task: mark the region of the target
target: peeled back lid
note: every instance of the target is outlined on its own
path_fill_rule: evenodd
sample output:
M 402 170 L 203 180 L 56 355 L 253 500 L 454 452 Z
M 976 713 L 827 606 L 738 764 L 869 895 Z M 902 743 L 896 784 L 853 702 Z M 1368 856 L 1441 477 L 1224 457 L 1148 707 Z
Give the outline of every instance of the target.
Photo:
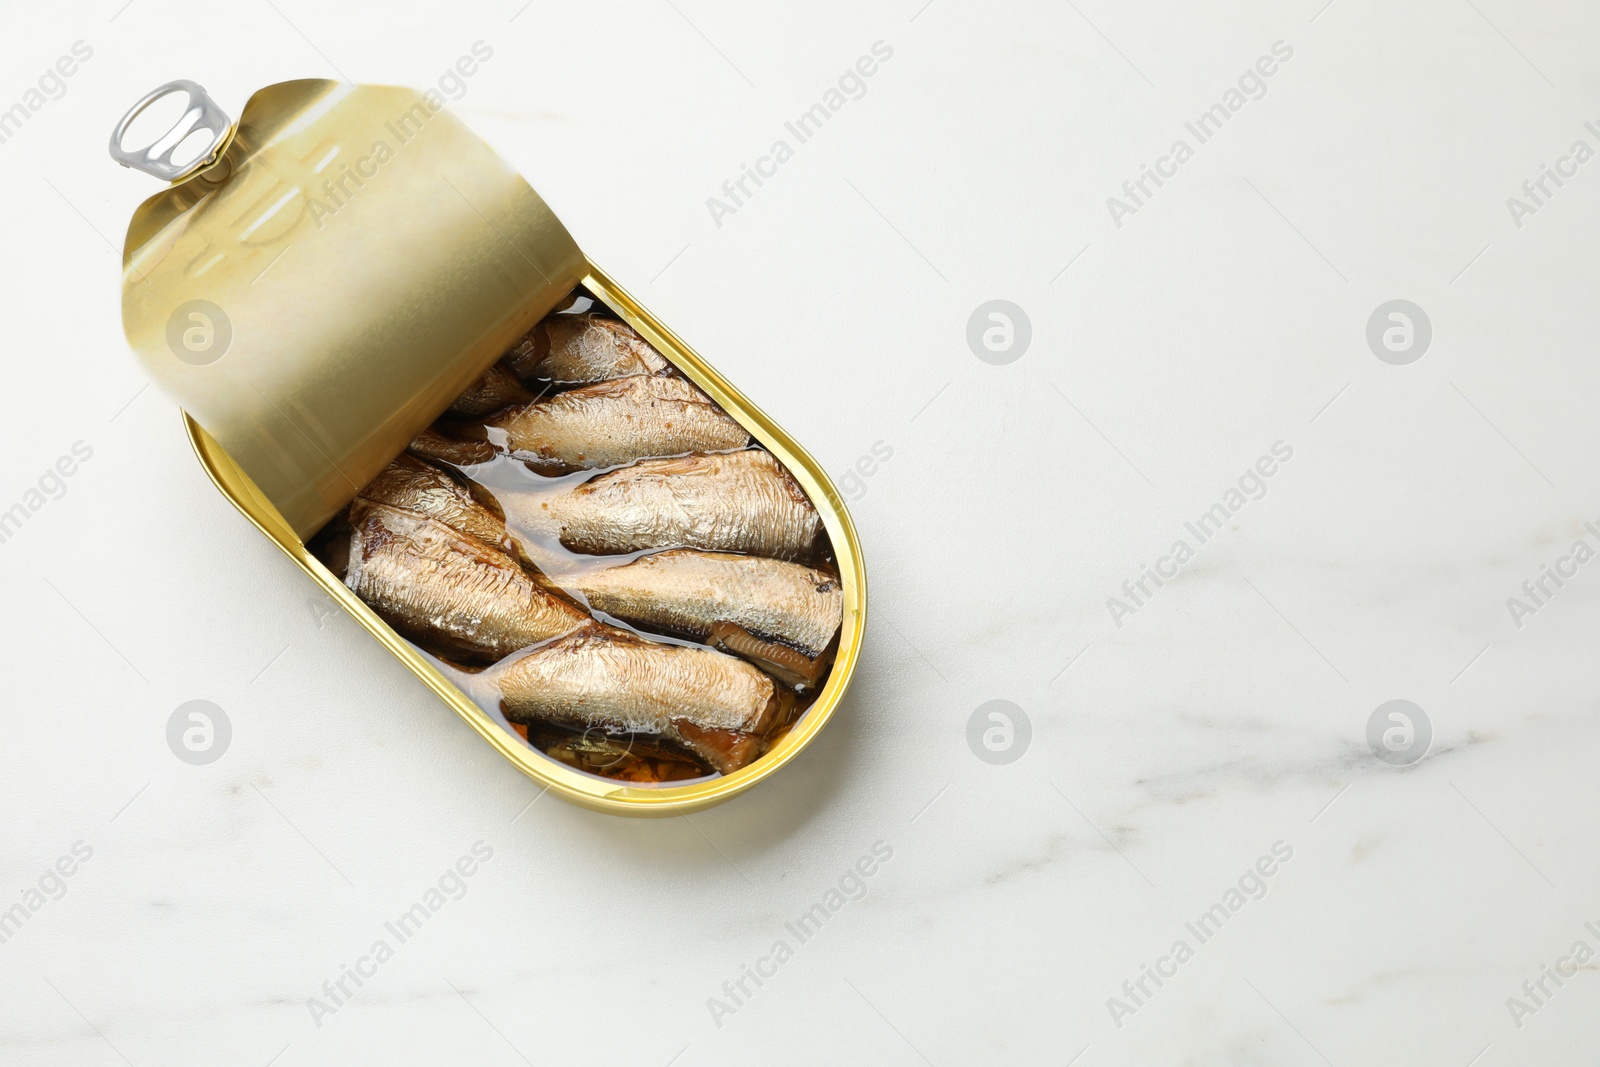
M 315 532 L 583 277 L 583 256 L 560 222 L 525 181 L 446 109 L 436 93 L 304 79 L 266 87 L 252 96 L 230 138 L 219 133 L 213 157 L 140 206 L 130 224 L 125 249 L 123 316 L 126 337 L 151 378 L 217 440 L 303 540 Z M 161 174 L 118 148 L 128 120 L 113 138 L 113 156 Z M 194 83 L 171 83 L 182 91 L 204 94 Z

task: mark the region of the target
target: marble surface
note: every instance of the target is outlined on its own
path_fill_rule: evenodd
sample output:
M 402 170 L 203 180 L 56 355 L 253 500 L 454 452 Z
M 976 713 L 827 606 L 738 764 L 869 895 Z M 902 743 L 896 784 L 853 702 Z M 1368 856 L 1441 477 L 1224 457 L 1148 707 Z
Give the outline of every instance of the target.
M 0 750 L 4 893 L 24 910 L 0 948 L 0 1062 L 29 1065 L 930 1063 L 1516 1066 L 1593 1056 L 1600 977 L 1596 671 L 1600 570 L 1574 543 L 1600 548 L 1595 300 L 1600 166 L 1572 146 L 1600 150 L 1600 13 L 1581 3 L 1022 3 L 671 3 L 245 4 L 96 0 L 0 10 L 0 106 L 29 112 L 0 150 L 5 216 L 1 510 L 22 503 L 27 520 L 0 545 L 8 699 Z M 873 605 L 861 673 L 836 718 L 801 758 L 749 795 L 687 820 L 621 821 L 541 797 L 257 535 L 201 476 L 168 399 L 143 385 L 119 332 L 117 251 L 130 211 L 155 185 L 105 158 L 106 133 L 126 105 L 161 80 L 194 77 L 235 113 L 253 88 L 298 76 L 434 86 L 478 40 L 494 50 L 452 105 L 521 168 L 592 254 L 845 480 L 867 555 Z M 224 709 L 232 735 L 214 763 L 182 763 L 167 746 L 168 719 L 195 699 Z M 1412 363 L 1377 358 L 1367 322 L 1394 299 L 1423 310 L 1432 340 Z M 1020 307 L 1032 337 L 999 353 L 968 345 L 969 318 L 992 299 Z M 80 40 L 93 54 L 37 100 L 26 94 Z M 831 117 L 802 144 L 785 126 L 820 102 Z M 731 204 L 722 188 L 759 163 L 770 175 Z M 439 905 L 403 939 L 387 927 L 418 903 Z M 893 54 L 830 97 L 877 41 Z M 1413 702 L 1407 723 L 1374 713 L 1392 699 Z

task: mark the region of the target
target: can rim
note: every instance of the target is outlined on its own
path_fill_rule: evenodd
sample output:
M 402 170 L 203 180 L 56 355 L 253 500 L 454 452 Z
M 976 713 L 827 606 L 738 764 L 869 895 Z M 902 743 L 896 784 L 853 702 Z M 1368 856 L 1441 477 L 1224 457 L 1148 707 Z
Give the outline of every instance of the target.
M 703 810 L 743 792 L 785 766 L 820 733 L 834 713 L 854 675 L 866 626 L 866 575 L 857 533 L 835 485 L 812 456 L 586 256 L 587 273 L 581 283 L 622 317 L 753 434 L 797 479 L 817 507 L 832 542 L 845 598 L 838 648 L 829 676 L 816 700 L 770 751 L 737 772 L 676 786 L 628 785 L 577 770 L 520 743 L 363 602 L 318 560 L 215 440 L 185 412 L 186 432 L 201 464 L 217 488 L 331 597 L 522 773 L 571 802 L 604 813 L 637 816 L 670 816 Z

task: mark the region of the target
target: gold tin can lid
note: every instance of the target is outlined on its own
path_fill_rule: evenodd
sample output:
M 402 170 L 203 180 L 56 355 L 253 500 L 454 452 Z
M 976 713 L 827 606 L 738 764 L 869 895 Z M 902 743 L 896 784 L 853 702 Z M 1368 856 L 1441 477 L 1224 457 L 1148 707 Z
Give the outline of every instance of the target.
M 123 321 L 128 342 L 154 382 L 216 440 L 302 540 L 315 532 L 583 277 L 584 257 L 561 223 L 525 180 L 452 114 L 435 93 L 323 80 L 300 80 L 268 86 L 252 96 L 235 126 L 194 82 L 173 82 L 146 95 L 116 127 L 112 157 L 174 183 L 139 206 L 129 227 L 124 252 Z M 176 126 L 145 149 L 123 144 L 135 117 L 158 99 L 182 91 L 190 102 Z

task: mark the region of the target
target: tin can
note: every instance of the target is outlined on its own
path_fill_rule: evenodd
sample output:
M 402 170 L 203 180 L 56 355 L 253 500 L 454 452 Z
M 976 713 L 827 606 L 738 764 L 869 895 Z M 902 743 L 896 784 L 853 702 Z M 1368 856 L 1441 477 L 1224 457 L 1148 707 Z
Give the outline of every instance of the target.
M 817 735 L 842 699 L 858 661 L 865 625 L 866 575 L 855 529 L 835 486 L 809 453 L 585 255 L 539 194 L 429 92 L 300 79 L 254 93 L 234 125 L 194 82 L 169 82 L 140 101 L 112 134 L 112 157 L 172 182 L 135 211 L 124 247 L 123 321 L 129 344 L 153 381 L 184 409 L 184 426 L 202 466 L 220 491 L 327 594 L 521 772 L 571 802 L 614 815 L 666 815 L 698 811 L 734 796 L 778 770 Z M 307 541 L 511 346 L 580 284 L 607 305 L 779 460 L 810 498 L 830 539 L 842 589 L 843 613 L 833 665 L 814 702 L 768 752 L 740 770 L 683 784 L 634 785 L 592 775 L 551 758 L 508 731 L 351 591 L 307 547 Z M 181 92 L 189 101 L 179 125 L 150 149 L 135 153 L 124 144 L 129 123 L 152 102 Z

